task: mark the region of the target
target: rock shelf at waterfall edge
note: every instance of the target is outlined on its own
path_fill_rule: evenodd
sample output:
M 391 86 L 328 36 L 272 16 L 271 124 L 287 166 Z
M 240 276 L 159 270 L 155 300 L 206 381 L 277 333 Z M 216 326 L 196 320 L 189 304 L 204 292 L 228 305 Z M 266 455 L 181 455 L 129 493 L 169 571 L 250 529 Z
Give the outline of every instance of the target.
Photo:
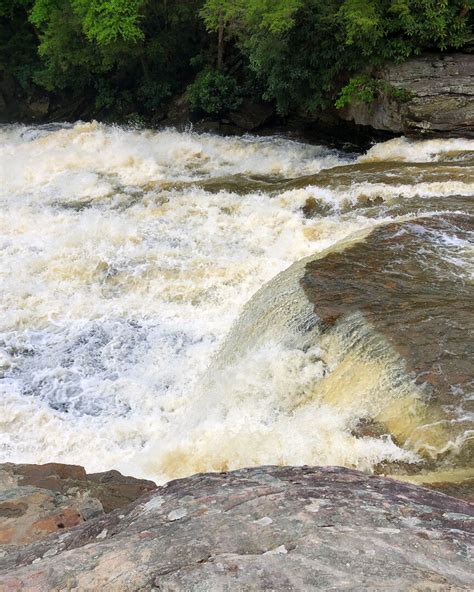
M 8 545 L 3 548 L 0 564 L 0 591 L 76 590 L 128 591 L 269 590 L 384 590 L 449 591 L 472 590 L 474 583 L 471 558 L 474 521 L 474 507 L 469 503 L 415 486 L 338 467 L 256 467 L 227 473 L 201 474 L 170 482 L 145 494 L 126 506 L 26 545 Z M 65 469 L 65 465 L 48 465 L 49 469 L 38 468 L 43 485 L 52 484 L 67 496 L 73 494 L 65 482 L 84 481 L 86 476 L 74 474 L 81 468 Z M 28 471 L 9 465 L 7 474 L 23 481 Z M 5 500 L 5 489 L 0 508 L 2 522 L 8 519 L 2 511 L 11 500 Z M 78 497 L 86 495 L 79 487 Z M 136 485 L 149 487 L 149 482 Z

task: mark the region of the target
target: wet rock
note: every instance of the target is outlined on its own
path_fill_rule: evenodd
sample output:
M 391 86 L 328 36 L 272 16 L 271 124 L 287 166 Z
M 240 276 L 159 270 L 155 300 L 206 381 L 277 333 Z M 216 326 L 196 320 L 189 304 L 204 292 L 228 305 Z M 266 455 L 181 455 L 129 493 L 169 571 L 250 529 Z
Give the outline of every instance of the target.
M 470 392 L 472 380 L 470 338 L 474 333 L 473 313 L 474 291 L 472 285 L 461 275 L 448 274 L 449 256 L 444 261 L 437 251 L 443 240 L 448 243 L 454 233 L 468 242 L 473 230 L 474 217 L 461 214 L 448 214 L 443 217 L 421 217 L 413 221 L 388 224 L 373 230 L 368 237 L 343 250 L 330 253 L 323 258 L 308 263 L 302 285 L 308 298 L 314 305 L 315 312 L 327 329 L 339 321 L 361 313 L 374 329 L 391 343 L 403 359 L 406 371 L 438 404 L 461 406 L 464 393 Z M 426 237 L 433 237 L 431 247 Z
M 185 92 L 172 98 L 167 109 L 167 116 L 164 120 L 164 125 L 184 125 L 191 119 L 191 113 L 187 95 L 187 93 Z
M 248 131 L 253 131 L 263 126 L 270 118 L 274 113 L 274 108 L 269 103 L 257 103 L 247 99 L 245 99 L 239 108 L 228 115 L 230 121 L 242 129 Z
M 39 96 L 30 101 L 28 105 L 28 111 L 30 116 L 34 119 L 43 119 L 48 113 L 50 105 L 50 101 L 49 97 L 45 96 Z
M 405 590 L 471 590 L 474 584 L 470 555 L 473 539 L 474 508 L 469 504 L 426 489 L 341 468 L 279 467 L 259 467 L 230 473 L 199 475 L 171 482 L 122 509 L 44 541 L 8 550 L 0 561 L 0 587 L 1 591 L 38 590 L 169 591 L 352 590 L 384 590 L 398 592 Z
M 0 466 L 0 489 L 5 489 L 8 485 L 31 486 L 50 490 L 60 492 L 64 491 L 64 485 L 72 480 L 86 481 L 87 476 L 84 468 L 77 465 L 69 465 L 58 463 L 50 463 L 41 465 L 29 464 L 21 464 L 5 463 Z
M 117 508 L 121 508 L 142 495 L 156 488 L 156 484 L 152 481 L 125 476 L 115 470 L 87 475 L 88 488 L 92 496 L 97 497 L 101 502 L 106 513 L 107 513 Z
M 468 478 L 460 483 L 440 482 L 436 482 L 428 484 L 426 486 L 437 491 L 439 491 L 448 495 L 462 499 L 474 505 L 474 478 Z
M 463 248 L 455 245 L 468 244 L 472 235 L 474 218 L 468 214 L 454 213 L 441 216 L 432 216 L 382 225 L 343 249 L 336 250 L 307 263 L 301 284 L 318 317 L 322 334 L 336 336 L 341 360 L 346 354 L 381 365 L 374 371 L 379 381 L 382 366 L 385 373 L 383 387 L 395 393 L 393 401 L 375 406 L 365 419 L 365 425 L 354 426 L 354 433 L 364 437 L 382 437 L 385 432 L 398 445 L 413 451 L 418 455 L 417 471 L 421 481 L 425 473 L 428 483 L 440 483 L 440 488 L 467 499 L 472 497 L 472 424 L 470 417 L 472 385 L 472 337 L 474 333 L 474 287 L 459 270 L 464 268 Z M 388 472 L 400 474 L 403 467 L 395 464 Z M 446 480 L 451 482 L 452 488 L 447 488 Z
M 343 119 L 354 121 L 358 125 L 369 126 L 378 130 L 387 130 L 412 135 L 474 136 L 474 55 L 460 54 L 429 54 L 410 59 L 402 64 L 390 64 L 375 75 L 393 88 L 400 89 L 407 92 L 407 100 L 398 100 L 389 92 L 383 93 L 373 104 L 355 103 L 342 110 L 340 114 Z
M 317 201 L 314 197 L 311 197 L 307 198 L 304 205 L 302 209 L 303 213 L 306 218 L 310 218 L 316 215 L 319 211 L 318 203 Z

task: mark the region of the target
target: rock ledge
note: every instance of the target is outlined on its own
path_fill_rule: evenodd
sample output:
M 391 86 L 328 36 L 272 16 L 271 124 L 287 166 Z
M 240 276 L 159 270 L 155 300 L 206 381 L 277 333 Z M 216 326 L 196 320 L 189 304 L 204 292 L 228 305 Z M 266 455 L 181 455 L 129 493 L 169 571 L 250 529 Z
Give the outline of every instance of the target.
M 220 474 L 202 474 L 171 482 L 147 494 L 126 507 L 39 542 L 7 551 L 1 561 L 0 591 L 76 590 L 85 591 L 250 591 L 272 590 L 277 591 L 316 590 L 453 591 L 474 589 L 474 576 L 470 560 L 473 538 L 474 507 L 468 503 L 422 488 L 341 468 L 281 467 L 259 467 Z

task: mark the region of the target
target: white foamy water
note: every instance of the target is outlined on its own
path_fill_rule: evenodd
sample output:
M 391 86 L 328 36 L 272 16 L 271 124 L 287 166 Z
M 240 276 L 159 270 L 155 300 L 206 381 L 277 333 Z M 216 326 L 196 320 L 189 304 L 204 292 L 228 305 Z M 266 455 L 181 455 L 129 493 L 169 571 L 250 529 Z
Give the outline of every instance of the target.
M 338 355 L 335 342 L 317 341 L 307 348 L 285 331 L 257 340 L 226 366 L 215 369 L 215 357 L 247 302 L 263 285 L 299 259 L 322 252 L 392 219 L 385 213 L 369 217 L 359 210 L 306 219 L 301 210 L 313 189 L 286 191 L 276 195 L 258 192 L 242 195 L 224 190 L 212 193 L 196 186 L 173 187 L 173 183 L 243 175 L 275 180 L 300 177 L 352 162 L 355 158 L 329 149 L 277 138 L 226 138 L 188 133 L 129 130 L 92 123 L 46 128 L 0 127 L 0 269 L 2 314 L 0 324 L 0 460 L 16 462 L 58 461 L 83 464 L 90 471 L 112 468 L 162 481 L 189 472 L 267 463 L 306 463 L 339 464 L 368 468 L 384 460 L 414 460 L 415 451 L 401 449 L 389 439 L 357 438 L 350 432 L 360 418 L 402 395 L 390 391 L 388 373 L 374 362 L 357 362 L 367 381 L 343 384 L 364 402 L 359 408 L 334 404 L 330 396 L 314 397 L 315 388 L 332 371 L 349 363 L 350 353 Z M 390 186 L 391 196 L 467 195 L 460 184 L 439 187 Z M 414 146 L 403 139 L 376 146 L 364 157 L 411 158 Z M 440 153 L 461 149 L 447 144 L 420 146 L 416 152 L 436 161 Z M 356 181 L 353 194 L 319 189 L 332 204 L 353 199 L 358 190 Z M 463 143 L 462 150 L 474 150 L 474 143 Z M 373 193 L 389 191 L 379 184 Z
M 390 140 L 376 145 L 369 150 L 364 156 L 360 157 L 359 162 L 391 162 L 395 161 L 412 162 L 437 162 L 457 156 L 463 156 L 469 152 L 472 159 L 473 145 L 473 140 L 460 138 L 442 139 L 433 139 L 421 141 L 416 141 L 402 137 Z

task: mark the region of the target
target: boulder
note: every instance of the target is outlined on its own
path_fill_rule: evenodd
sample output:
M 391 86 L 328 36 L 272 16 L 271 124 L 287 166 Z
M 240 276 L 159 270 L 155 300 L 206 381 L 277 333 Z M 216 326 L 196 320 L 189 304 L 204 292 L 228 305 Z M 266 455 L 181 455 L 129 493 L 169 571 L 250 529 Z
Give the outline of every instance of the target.
M 87 474 L 83 467 L 76 465 L 69 465 L 58 463 L 50 463 L 41 465 L 29 464 L 17 464 L 7 463 L 0 465 L 0 491 L 16 486 L 31 486 L 48 490 L 70 496 L 85 495 L 99 500 L 106 513 L 123 506 L 136 499 L 145 493 L 157 487 L 152 481 L 125 476 L 114 470 L 101 473 Z
M 62 532 L 81 523 L 126 505 L 157 486 L 153 482 L 124 476 L 115 471 L 87 475 L 82 466 L 51 463 L 42 465 L 6 463 L 0 466 L 0 544 L 18 545 L 41 539 L 54 532 Z
M 427 54 L 410 59 L 401 64 L 389 64 L 376 73 L 376 77 L 385 82 L 390 87 L 406 91 L 406 100 L 396 100 L 391 92 L 384 93 L 374 102 L 369 104 L 357 102 L 341 110 L 340 116 L 359 125 L 369 126 L 377 130 L 387 130 L 413 136 L 474 136 L 474 56 L 470 54 Z
M 167 108 L 166 117 L 159 120 L 164 124 L 162 125 L 184 125 L 191 120 L 191 112 L 189 104 L 187 92 L 185 92 L 172 98 Z
M 50 105 L 50 98 L 45 95 L 36 97 L 29 101 L 27 108 L 28 114 L 34 120 L 40 120 L 44 119 L 47 115 L 49 111 Z
M 325 331 L 357 315 L 361 315 L 373 332 L 383 336 L 403 359 L 405 372 L 429 395 L 431 401 L 439 401 L 444 407 L 454 403 L 459 409 L 470 392 L 472 378 L 471 367 L 471 353 L 466 345 L 474 331 L 474 323 L 471 316 L 474 289 L 463 277 L 452 274 L 444 276 L 438 272 L 442 264 L 447 265 L 436 248 L 427 244 L 426 235 L 437 233 L 447 241 L 456 232 L 460 240 L 468 240 L 474 228 L 474 217 L 467 214 L 455 213 L 442 216 L 424 216 L 407 221 L 395 222 L 376 227 L 365 239 L 353 243 L 350 247 L 329 253 L 325 257 L 310 261 L 305 268 L 305 275 L 301 283 L 306 295 L 323 325 Z M 454 392 L 459 392 L 459 399 L 454 399 Z
M 274 110 L 273 106 L 267 103 L 254 102 L 246 98 L 238 109 L 229 113 L 228 117 L 233 124 L 246 131 L 253 131 L 263 126 L 270 118 L 274 114 Z
M 7 550 L 0 560 L 0 590 L 6 592 L 52 590 L 169 592 L 174 591 L 309 591 L 313 590 L 392 591 L 457 591 L 474 589 L 474 577 L 470 556 L 473 540 L 474 507 L 468 503 L 419 487 L 338 467 L 259 467 L 220 474 L 202 474 L 170 482 L 121 509 L 43 541 Z
M 362 429 L 354 425 L 354 432 L 361 436 L 386 432 L 399 445 L 419 455 L 416 469 L 393 463 L 388 470 L 388 461 L 380 470 L 406 474 L 418 473 L 418 478 L 458 496 L 473 500 L 472 445 L 472 430 L 474 426 L 470 413 L 472 402 L 472 357 L 471 344 L 474 333 L 474 286 L 458 271 L 466 261 L 456 242 L 468 244 L 474 228 L 474 215 L 458 212 L 424 216 L 384 224 L 373 228 L 371 232 L 343 248 L 307 262 L 301 285 L 319 320 L 322 334 L 337 339 L 338 364 L 359 362 L 359 366 L 351 366 L 351 382 L 355 383 L 358 369 L 363 368 L 367 360 L 379 366 L 375 373 L 380 378 L 381 367 L 385 373 L 374 392 L 386 391 L 383 400 L 370 408 L 365 419 L 376 420 Z M 340 398 L 337 404 L 346 409 L 355 390 L 348 389 L 346 399 Z

